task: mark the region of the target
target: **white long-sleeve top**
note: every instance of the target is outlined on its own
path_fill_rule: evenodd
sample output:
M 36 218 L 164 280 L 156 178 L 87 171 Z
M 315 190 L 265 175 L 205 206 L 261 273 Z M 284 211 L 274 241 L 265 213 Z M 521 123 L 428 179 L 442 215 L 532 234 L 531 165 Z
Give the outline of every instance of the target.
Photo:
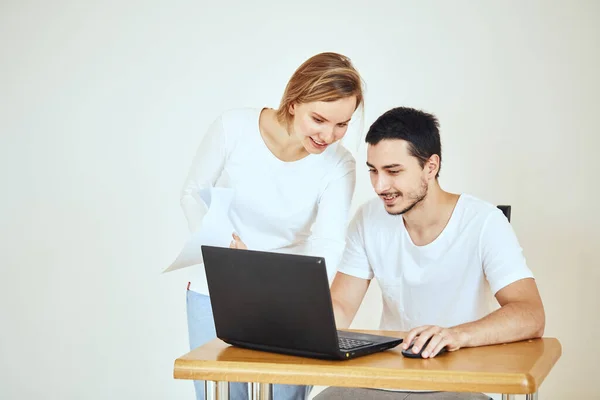
M 181 204 L 191 232 L 200 229 L 208 207 L 198 195 L 199 190 L 213 187 L 234 188 L 234 197 L 230 206 L 229 217 L 238 234 L 250 250 L 258 250 L 302 254 L 325 257 L 329 281 L 332 280 L 345 247 L 345 237 L 351 203 L 355 187 L 356 167 L 354 157 L 339 142 L 332 145 L 319 155 L 310 155 L 295 162 L 285 162 L 277 158 L 266 145 L 259 131 L 259 117 L 262 109 L 244 108 L 227 111 L 220 116 L 210 126 L 198 149 L 181 195 Z M 201 265 L 196 267 L 191 278 L 191 289 L 203 294 L 208 294 L 205 274 Z

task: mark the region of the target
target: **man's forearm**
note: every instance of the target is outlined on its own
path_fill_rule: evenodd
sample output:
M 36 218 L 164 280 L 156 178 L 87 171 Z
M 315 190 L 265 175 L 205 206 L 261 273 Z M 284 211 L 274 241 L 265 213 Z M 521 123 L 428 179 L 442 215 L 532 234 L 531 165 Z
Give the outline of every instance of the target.
M 334 314 L 337 329 L 347 329 L 351 324 L 369 287 L 370 280 L 359 278 L 339 272 L 338 271 L 331 286 L 331 295 Z
M 461 339 L 464 347 L 472 347 L 511 342 L 533 338 L 542 337 L 545 325 L 545 318 L 543 306 L 534 303 L 520 302 L 513 302 L 504 306 L 483 318 L 477 321 L 456 326 L 450 329 L 456 332 Z
M 353 319 L 348 314 L 343 308 L 340 303 L 333 299 L 332 300 L 333 310 L 337 329 L 348 329 Z

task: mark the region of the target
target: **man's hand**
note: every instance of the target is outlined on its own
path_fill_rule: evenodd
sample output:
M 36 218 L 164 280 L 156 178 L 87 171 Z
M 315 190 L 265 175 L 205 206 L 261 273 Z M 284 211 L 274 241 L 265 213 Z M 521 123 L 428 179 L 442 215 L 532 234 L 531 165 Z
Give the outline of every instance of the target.
M 415 343 L 412 349 L 413 353 L 417 354 L 424 345 L 431 337 L 431 341 L 421 354 L 423 358 L 434 358 L 445 346 L 448 351 L 455 351 L 466 345 L 467 339 L 464 334 L 453 328 L 444 328 L 437 326 L 432 326 L 428 325 L 415 328 L 411 330 L 403 341 L 402 347 L 405 351 L 414 340 Z
M 247 250 L 248 249 L 244 242 L 241 239 L 236 233 L 232 233 L 232 237 L 233 239 L 231 242 L 229 247 L 232 248 L 239 249 L 243 249 Z

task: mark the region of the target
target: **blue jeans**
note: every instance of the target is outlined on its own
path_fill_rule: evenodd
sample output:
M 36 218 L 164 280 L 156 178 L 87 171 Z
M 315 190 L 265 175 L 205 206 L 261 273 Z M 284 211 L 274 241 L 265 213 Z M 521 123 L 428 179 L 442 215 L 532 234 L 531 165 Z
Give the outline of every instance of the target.
M 186 301 L 187 309 L 188 328 L 190 347 L 191 350 L 200 346 L 216 338 L 216 334 L 214 324 L 212 310 L 209 297 L 187 289 Z M 304 386 L 275 384 L 273 387 L 273 400 L 306 400 L 313 386 Z M 239 382 L 230 382 L 229 387 L 230 400 L 248 400 L 248 384 Z M 197 400 L 204 400 L 205 389 L 204 385 L 204 381 L 194 381 L 195 392 Z

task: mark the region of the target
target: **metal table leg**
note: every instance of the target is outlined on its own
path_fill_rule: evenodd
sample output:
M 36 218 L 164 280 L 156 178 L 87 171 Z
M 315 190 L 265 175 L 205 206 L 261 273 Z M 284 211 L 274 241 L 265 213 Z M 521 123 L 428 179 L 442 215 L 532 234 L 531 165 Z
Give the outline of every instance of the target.
M 251 382 L 250 387 L 251 400 L 272 400 L 273 398 L 272 388 L 272 384 L 268 383 L 259 383 Z
M 229 400 L 229 382 L 223 381 L 216 382 L 214 381 L 205 381 L 205 400 Z
M 526 394 L 526 400 L 538 400 L 538 394 L 539 393 L 535 392 L 531 394 Z M 515 398 L 516 398 L 514 394 L 502 394 L 502 400 L 515 400 Z

